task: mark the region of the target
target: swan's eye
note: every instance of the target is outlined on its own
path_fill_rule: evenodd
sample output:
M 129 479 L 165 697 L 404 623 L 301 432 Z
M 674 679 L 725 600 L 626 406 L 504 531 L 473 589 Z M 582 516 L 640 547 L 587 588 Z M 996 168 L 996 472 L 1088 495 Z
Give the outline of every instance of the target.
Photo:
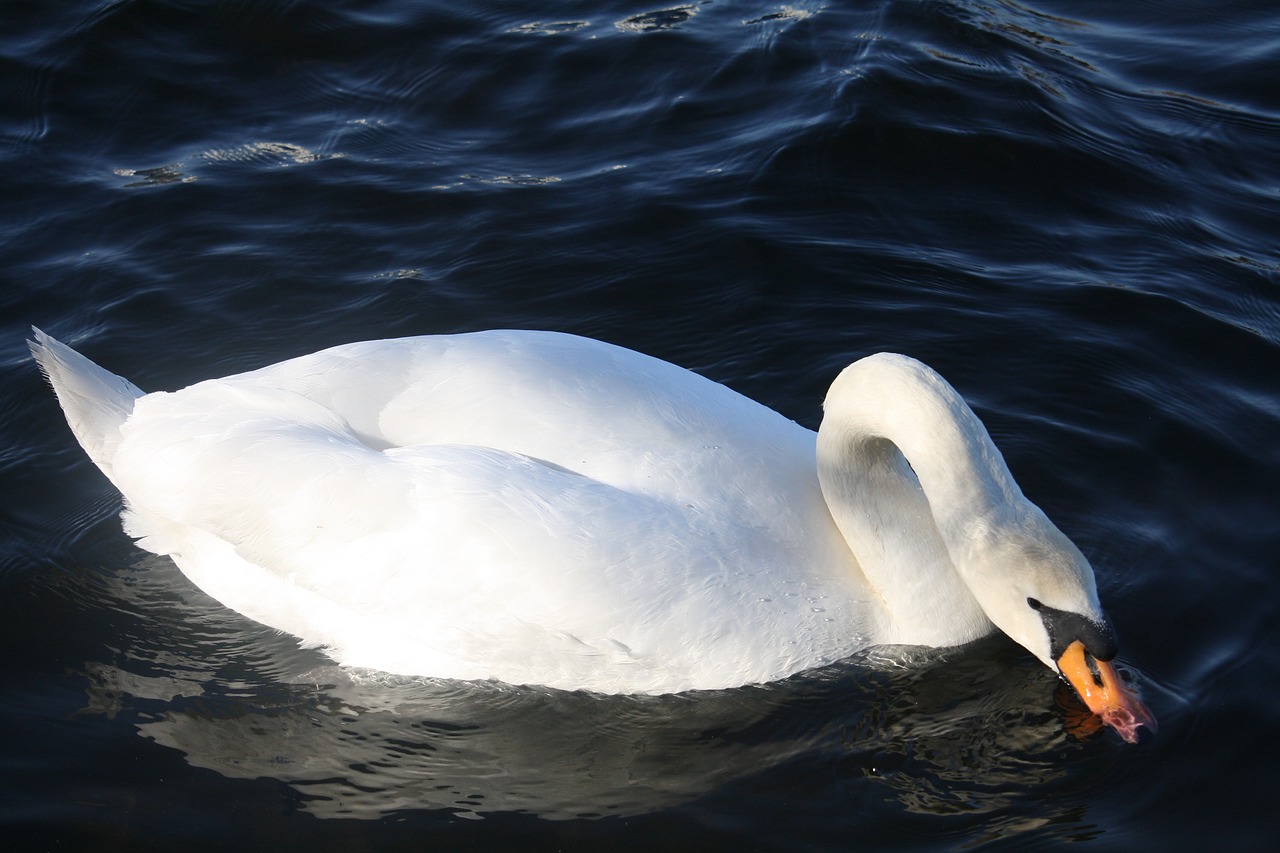
M 1034 598 L 1028 597 L 1027 600 L 1028 605 L 1034 610 L 1039 611 L 1044 607 L 1041 602 Z

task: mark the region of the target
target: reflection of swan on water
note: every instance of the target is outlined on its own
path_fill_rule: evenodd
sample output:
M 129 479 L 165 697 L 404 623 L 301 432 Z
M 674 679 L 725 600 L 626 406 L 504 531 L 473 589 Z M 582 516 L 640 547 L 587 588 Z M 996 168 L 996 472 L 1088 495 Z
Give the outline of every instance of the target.
M 1003 807 L 1067 771 L 1060 758 L 1069 737 L 1053 714 L 1044 712 L 1043 684 L 1026 679 L 1027 667 L 994 675 L 1003 691 L 994 708 L 970 694 L 946 704 L 928 700 L 929 688 L 901 672 L 869 671 L 851 663 L 799 682 L 671 696 L 615 696 L 373 675 L 330 674 L 333 685 L 299 687 L 297 705 L 213 717 L 198 704 L 175 707 L 137 726 L 141 735 L 185 754 L 187 763 L 233 778 L 280 779 L 306 798 L 305 810 L 321 817 L 379 818 L 396 811 L 443 808 L 480 816 L 521 811 L 547 819 L 639 815 L 682 805 L 738 786 L 751 791 L 754 778 L 786 773 L 788 763 L 810 768 L 832 761 L 867 763 L 866 782 L 854 774 L 845 775 L 844 786 L 887 786 L 909 809 L 942 815 L 961 804 L 971 814 Z M 993 673 L 990 659 L 961 668 L 961 674 Z M 775 800 L 777 789 L 765 782 L 760 797 Z M 815 796 L 830 796 L 828 779 L 816 786 Z M 884 691 L 911 703 L 891 703 Z
M 617 696 L 396 676 L 324 665 L 320 655 L 235 615 L 189 586 L 159 558 L 148 558 L 87 580 L 96 584 L 79 595 L 79 608 L 108 608 L 130 642 L 105 661 L 88 662 L 89 714 L 108 714 L 157 744 L 180 751 L 188 764 L 233 779 L 278 779 L 284 801 L 317 817 L 379 819 L 396 812 L 445 809 L 464 817 L 520 812 L 548 819 L 639 815 L 692 803 L 706 814 L 777 810 L 779 785 L 797 794 L 785 807 L 791 819 L 848 808 L 844 798 L 895 796 L 909 812 L 976 814 L 1040 802 L 1041 785 L 1070 771 L 1062 751 L 1078 749 L 1044 701 L 1046 680 L 1014 645 L 993 639 L 960 654 L 890 647 L 793 678 L 761 686 L 663 696 Z
M 32 347 L 81 443 L 127 498 L 126 526 L 146 549 L 169 556 L 203 589 L 237 611 L 317 645 L 343 664 L 398 673 L 619 693 L 663 693 L 767 682 L 836 661 L 873 644 L 958 645 L 1000 629 L 1069 678 L 1088 704 L 1129 739 L 1154 722 L 1106 663 L 1116 650 L 1086 559 L 1019 490 L 987 432 L 957 393 L 932 370 L 907 357 L 883 354 L 851 364 L 832 384 L 818 435 L 716 383 L 659 360 L 598 342 L 555 333 L 505 332 L 381 341 L 343 346 L 171 394 L 142 392 L 38 331 Z

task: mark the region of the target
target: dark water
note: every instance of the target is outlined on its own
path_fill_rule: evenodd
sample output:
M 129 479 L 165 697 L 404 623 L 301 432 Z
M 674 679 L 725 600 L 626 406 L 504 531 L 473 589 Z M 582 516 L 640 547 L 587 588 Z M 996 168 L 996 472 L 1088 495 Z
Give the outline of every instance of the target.
M 1280 834 L 1273 735 L 1280 721 L 1280 252 L 1280 12 L 1267 2 L 706 2 L 667 7 L 641 2 L 10 2 L 0 5 L 0 467 L 0 624 L 7 661 L 0 674 L 0 836 L 37 849 L 303 846 L 327 849 L 515 846 L 525 849 L 1268 849 Z M 1154 742 L 1130 748 L 1109 733 L 1078 739 L 1049 672 L 1002 638 L 894 668 L 863 658 L 767 687 L 657 699 L 607 699 L 535 690 L 353 676 L 202 596 L 168 562 L 139 553 L 118 528 L 119 498 L 76 446 L 24 349 L 33 322 L 147 389 L 167 389 L 350 340 L 500 327 L 554 328 L 598 337 L 689 366 L 814 427 L 826 383 L 853 357 L 888 348 L 934 365 L 976 405 L 1025 489 L 1093 559 L 1126 665 L 1162 723 Z

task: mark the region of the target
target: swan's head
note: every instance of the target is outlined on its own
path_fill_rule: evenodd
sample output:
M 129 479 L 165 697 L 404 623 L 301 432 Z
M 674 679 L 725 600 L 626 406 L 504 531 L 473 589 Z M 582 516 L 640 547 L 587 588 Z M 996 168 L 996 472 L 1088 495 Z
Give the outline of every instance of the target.
M 957 391 L 928 366 L 906 356 L 882 353 L 859 360 L 842 371 L 829 390 L 817 443 L 818 475 L 831 513 L 866 574 L 912 643 L 964 638 L 982 615 L 1069 681 L 1090 708 L 1132 742 L 1140 725 L 1154 730 L 1154 718 L 1125 688 L 1108 662 L 1118 651 L 1114 635 L 1099 603 L 1093 571 L 1080 551 L 1022 493 L 985 427 Z M 957 578 L 938 568 L 955 569 Z
M 1115 634 L 1099 604 L 1093 570 L 1078 548 L 1033 505 L 1025 504 L 1017 524 L 996 524 L 976 537 L 968 569 L 988 581 L 973 591 L 992 622 L 1069 682 L 1087 706 L 1129 742 L 1138 742 L 1140 726 L 1156 732 L 1155 718 L 1127 687 L 1110 662 L 1119 650 Z

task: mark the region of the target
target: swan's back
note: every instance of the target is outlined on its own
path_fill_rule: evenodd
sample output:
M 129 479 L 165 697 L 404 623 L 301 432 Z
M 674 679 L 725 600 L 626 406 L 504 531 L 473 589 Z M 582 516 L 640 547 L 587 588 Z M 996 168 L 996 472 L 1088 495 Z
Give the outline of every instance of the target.
M 631 491 L 670 498 L 696 496 L 724 498 L 724 480 L 696 480 L 687 476 L 687 464 L 718 465 L 723 478 L 743 464 L 776 493 L 790 493 L 809 476 L 789 465 L 762 466 L 757 456 L 762 450 L 782 454 L 787 462 L 813 458 L 813 434 L 765 407 L 703 377 L 663 361 L 608 344 L 561 333 L 492 331 L 464 335 L 420 337 L 340 346 L 218 382 L 241 386 L 295 391 L 345 419 L 355 433 L 374 446 L 471 445 L 498 448 L 530 456 Z
M 870 617 L 856 565 L 826 512 L 814 470 L 814 434 L 729 389 L 670 364 L 606 344 L 557 333 L 490 332 L 344 345 L 259 370 L 138 399 L 123 427 L 109 473 L 127 499 L 126 527 L 147 549 L 170 555 L 195 582 L 229 607 L 329 650 L 342 663 L 410 674 L 478 678 L 615 692 L 663 692 L 765 681 L 840 658 L 862 645 Z

